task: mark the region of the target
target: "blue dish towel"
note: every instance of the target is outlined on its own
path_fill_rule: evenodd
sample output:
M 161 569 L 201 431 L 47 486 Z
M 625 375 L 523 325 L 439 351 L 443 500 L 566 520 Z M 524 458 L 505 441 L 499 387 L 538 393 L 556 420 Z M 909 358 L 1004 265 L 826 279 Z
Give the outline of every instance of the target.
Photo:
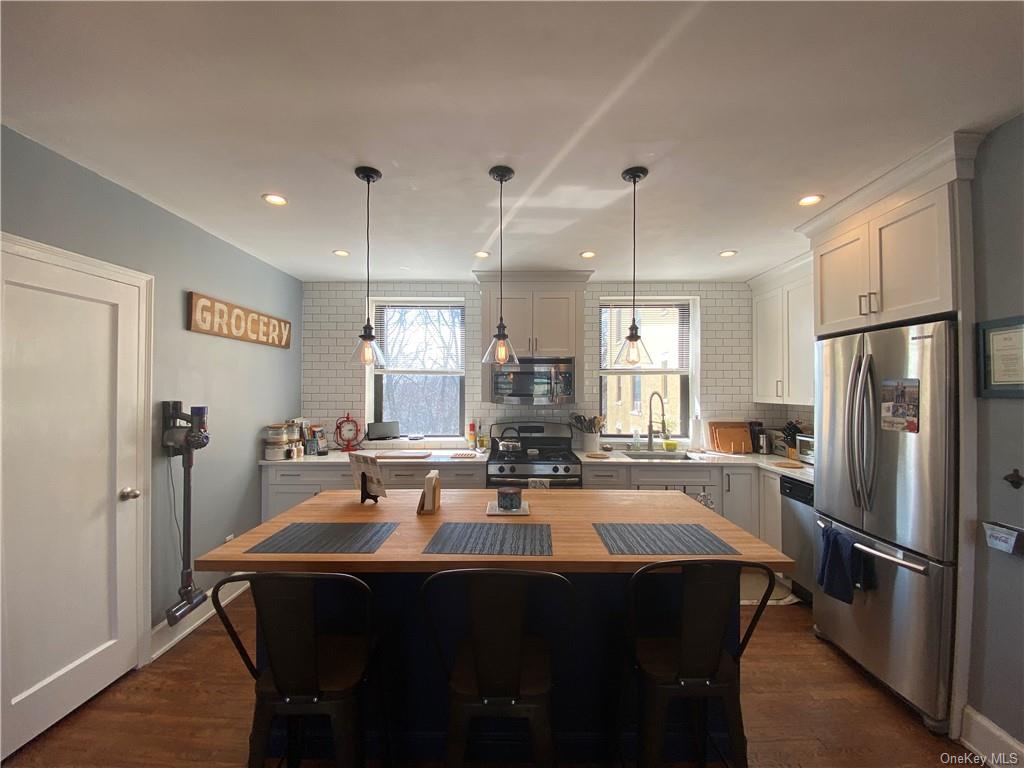
M 871 560 L 854 547 L 854 538 L 831 526 L 822 529 L 822 556 L 816 581 L 826 594 L 848 604 L 852 604 L 855 587 L 866 591 L 875 588 L 876 583 Z

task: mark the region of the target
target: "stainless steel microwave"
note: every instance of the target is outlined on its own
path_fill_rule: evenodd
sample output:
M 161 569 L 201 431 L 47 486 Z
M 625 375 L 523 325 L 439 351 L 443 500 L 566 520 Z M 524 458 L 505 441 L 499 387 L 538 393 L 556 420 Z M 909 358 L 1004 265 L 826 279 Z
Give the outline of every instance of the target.
M 521 358 L 518 365 L 493 366 L 491 373 L 491 402 L 498 403 L 532 405 L 553 405 L 575 403 L 575 371 L 574 358 Z

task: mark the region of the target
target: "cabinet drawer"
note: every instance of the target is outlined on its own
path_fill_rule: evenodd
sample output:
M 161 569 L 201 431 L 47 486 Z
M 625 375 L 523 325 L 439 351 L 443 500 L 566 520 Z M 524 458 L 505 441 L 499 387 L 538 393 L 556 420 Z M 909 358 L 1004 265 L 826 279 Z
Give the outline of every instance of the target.
M 630 469 L 630 484 L 634 486 L 643 485 L 721 485 L 721 470 L 705 467 L 671 467 L 635 467 Z
M 422 488 L 425 476 L 431 467 L 424 466 L 397 466 L 385 465 L 381 468 L 386 488 L 400 489 L 405 488 Z
M 448 488 L 481 489 L 485 487 L 485 466 L 465 466 L 443 467 L 439 468 L 439 472 L 443 489 Z
M 625 489 L 629 488 L 629 468 L 625 466 L 592 466 L 584 464 L 583 469 L 583 488 L 592 488 Z
M 338 465 L 330 467 L 321 467 L 313 468 L 290 465 L 292 466 L 270 467 L 265 470 L 269 472 L 269 483 L 273 485 L 297 485 L 315 483 L 321 486 L 323 490 L 352 489 L 353 485 L 349 465 Z

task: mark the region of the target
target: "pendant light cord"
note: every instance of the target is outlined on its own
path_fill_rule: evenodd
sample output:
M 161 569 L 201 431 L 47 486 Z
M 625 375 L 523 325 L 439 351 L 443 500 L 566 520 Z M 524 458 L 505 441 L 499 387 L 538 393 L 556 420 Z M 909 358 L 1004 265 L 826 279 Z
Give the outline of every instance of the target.
M 366 186 L 366 308 L 367 324 L 370 325 L 370 241 L 370 190 L 371 182 L 367 179 Z
M 636 245 L 637 241 L 636 233 L 637 221 L 637 207 L 636 203 L 637 195 L 637 178 L 632 180 L 633 190 L 632 238 L 633 258 L 632 293 L 632 323 L 636 326 L 636 253 L 637 249 Z
M 503 189 L 504 181 L 499 181 L 499 323 L 503 325 Z

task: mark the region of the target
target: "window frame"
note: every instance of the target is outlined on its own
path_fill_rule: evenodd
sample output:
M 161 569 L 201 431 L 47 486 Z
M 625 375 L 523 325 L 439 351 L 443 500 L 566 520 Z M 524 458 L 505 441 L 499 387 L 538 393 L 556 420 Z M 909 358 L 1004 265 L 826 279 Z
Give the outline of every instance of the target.
M 403 368 L 399 369 L 377 368 L 368 368 L 366 372 L 366 422 L 379 422 L 383 420 L 383 387 L 385 375 L 449 376 L 458 378 L 459 392 L 459 414 L 456 434 L 424 434 L 424 438 L 453 438 L 462 437 L 462 426 L 466 420 L 466 358 L 468 351 L 466 344 L 467 326 L 466 302 L 464 297 L 453 298 L 435 297 L 371 297 L 370 306 L 371 317 L 376 319 L 378 306 L 446 307 L 457 306 L 462 309 L 462 321 L 463 365 L 461 369 L 448 369 L 440 370 Z M 400 436 L 407 437 L 409 432 L 405 431 Z
M 678 375 L 680 379 L 679 419 L 676 429 L 670 437 L 688 443 L 692 438 L 695 420 L 699 412 L 699 387 L 700 331 L 699 302 L 698 297 L 680 296 L 663 297 L 648 296 L 636 298 L 637 309 L 645 306 L 688 305 L 689 313 L 689 357 L 687 369 L 673 368 L 602 368 L 603 359 L 599 348 L 597 369 L 599 414 L 604 415 L 605 396 L 609 378 L 616 378 L 616 383 L 621 382 L 621 376 L 633 376 L 634 380 L 648 376 L 661 376 L 666 386 L 670 375 Z M 597 322 L 600 341 L 601 312 L 605 307 L 630 308 L 633 302 L 629 296 L 599 297 Z M 633 436 L 612 432 L 602 432 L 600 437 L 612 440 L 631 440 Z M 683 423 L 687 424 L 686 435 L 681 430 Z M 645 429 L 640 435 L 643 439 L 648 436 Z

